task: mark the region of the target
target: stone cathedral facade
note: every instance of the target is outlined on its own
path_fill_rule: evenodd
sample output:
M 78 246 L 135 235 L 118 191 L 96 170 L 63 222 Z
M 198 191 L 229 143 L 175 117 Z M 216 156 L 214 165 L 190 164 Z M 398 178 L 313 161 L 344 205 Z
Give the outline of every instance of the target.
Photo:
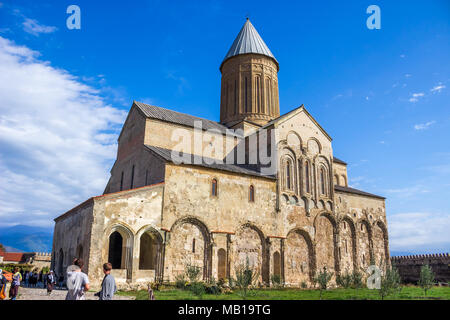
M 260 283 L 268 284 L 272 274 L 279 274 L 286 285 L 295 286 L 309 282 L 316 272 L 324 267 L 336 274 L 367 268 L 372 261 L 389 261 L 385 198 L 348 187 L 347 164 L 333 155 L 332 139 L 303 105 L 280 116 L 278 89 L 278 62 L 251 23 L 247 20 L 220 66 L 221 76 L 220 123 L 134 101 L 119 137 L 117 158 L 111 170 L 111 176 L 103 194 L 89 199 L 55 219 L 52 259 L 52 268 L 60 275 L 75 257 L 81 257 L 93 285 L 99 285 L 103 277 L 101 264 L 108 261 L 113 264 L 113 272 L 119 284 L 146 283 L 152 281 L 173 281 L 178 274 L 183 273 L 187 263 L 201 266 L 203 280 L 233 277 L 237 266 L 248 260 L 258 273 Z M 246 144 L 256 136 L 257 150 L 267 148 L 276 166 L 271 174 L 262 173 L 260 161 L 248 164 L 253 149 Z M 172 158 L 179 141 L 173 139 L 175 132 L 183 132 L 191 152 L 185 154 L 190 160 L 180 164 Z M 203 151 L 211 146 L 214 141 L 232 148 L 230 153 L 211 153 L 205 159 Z M 232 153 L 237 156 L 237 150 L 244 150 L 246 163 L 222 161 Z M 265 140 L 258 137 L 261 131 L 277 134 Z M 198 140 L 198 123 L 202 135 Z

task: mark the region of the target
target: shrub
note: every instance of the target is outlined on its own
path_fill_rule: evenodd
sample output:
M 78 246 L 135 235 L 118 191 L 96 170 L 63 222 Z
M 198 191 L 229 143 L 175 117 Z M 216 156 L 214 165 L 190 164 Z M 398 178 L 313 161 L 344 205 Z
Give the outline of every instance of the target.
M 351 287 L 352 285 L 352 275 L 348 273 L 346 273 L 342 275 L 338 275 L 336 278 L 336 281 L 337 285 L 343 288 L 347 289 Z
M 186 275 L 190 281 L 192 283 L 197 281 L 199 277 L 201 270 L 202 269 L 198 266 L 191 264 L 187 264 L 185 267 L 185 271 Z
M 240 294 L 244 299 L 247 297 L 248 291 L 251 285 L 254 283 L 255 279 L 257 279 L 258 275 L 249 265 L 249 261 L 247 257 L 246 262 L 246 264 L 241 264 L 236 267 L 235 271 L 236 275 L 236 279 L 232 281 L 235 283 L 236 287 L 240 289 Z
M 185 289 L 186 283 L 185 275 L 184 274 L 180 274 L 175 277 L 175 287 L 179 289 Z
M 333 275 L 333 273 L 326 270 L 326 267 L 324 267 L 323 270 L 318 273 L 315 278 L 315 282 L 319 284 L 320 294 L 320 299 L 322 299 L 322 294 L 323 290 L 326 290 L 329 282 L 331 279 Z
M 362 273 L 357 270 L 354 270 L 351 275 L 351 283 L 353 288 L 358 289 L 362 287 L 363 285 L 363 280 L 362 282 L 363 277 Z
M 196 282 L 192 282 L 190 286 L 190 291 L 196 296 L 197 296 L 200 300 L 205 293 L 206 293 L 206 287 L 204 283 L 199 281 L 194 281 Z
M 301 284 L 300 283 L 302 289 L 306 289 L 307 287 L 307 282 L 306 281 L 302 281 Z
M 272 284 L 275 288 L 279 288 L 283 286 L 282 284 L 281 277 L 279 274 L 275 274 L 271 275 L 271 280 Z
M 396 267 L 392 265 L 386 265 L 381 275 L 381 283 L 379 291 L 380 296 L 382 300 L 387 296 L 391 294 L 401 290 L 401 285 L 400 287 L 401 280 L 400 276 Z
M 425 296 L 427 295 L 427 291 L 432 288 L 433 284 L 434 286 L 434 281 L 435 277 L 433 272 L 431 268 L 428 264 L 421 266 L 420 274 L 420 278 L 418 283 L 419 285 L 424 291 Z

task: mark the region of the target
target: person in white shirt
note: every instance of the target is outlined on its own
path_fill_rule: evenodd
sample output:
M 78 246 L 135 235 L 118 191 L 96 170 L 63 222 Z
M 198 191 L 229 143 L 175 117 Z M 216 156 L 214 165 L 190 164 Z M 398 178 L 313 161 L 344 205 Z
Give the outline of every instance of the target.
M 84 264 L 82 259 L 75 259 L 72 265 L 68 267 L 67 272 L 67 278 L 66 283 L 68 290 L 67 297 L 66 295 L 66 300 L 85 300 L 85 292 L 89 290 L 90 286 L 89 285 L 89 280 L 87 275 L 81 271 Z

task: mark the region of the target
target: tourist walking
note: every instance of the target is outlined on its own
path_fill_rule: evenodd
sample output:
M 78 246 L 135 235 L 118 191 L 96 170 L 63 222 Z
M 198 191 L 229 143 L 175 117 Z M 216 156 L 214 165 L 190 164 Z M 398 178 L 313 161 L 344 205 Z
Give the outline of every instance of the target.
M 101 291 L 95 294 L 95 296 L 99 296 L 99 300 L 112 300 L 114 295 L 117 290 L 117 289 L 114 277 L 111 275 L 112 265 L 111 263 L 105 263 L 103 266 L 103 272 L 105 275 L 103 279 L 101 287 Z
M 28 287 L 29 287 L 29 281 L 30 275 L 30 271 L 26 271 L 25 274 L 25 286 Z
M 9 293 L 10 300 L 16 300 L 16 296 L 17 297 L 20 284 L 21 280 L 22 280 L 22 276 L 19 271 L 19 268 L 17 267 L 14 268 L 14 273 L 12 277 L 12 281 Z
M 56 278 L 52 270 L 47 274 L 46 279 L 47 291 L 47 295 L 51 295 L 52 292 L 55 284 L 56 282 Z
M 2 269 L 0 269 L 0 300 L 4 300 L 6 297 L 6 292 L 7 280 L 3 273 Z
M 67 276 L 66 285 L 68 289 L 68 294 L 67 292 L 66 300 L 85 300 L 85 292 L 89 290 L 90 286 L 89 285 L 89 280 L 87 275 L 81 271 L 84 264 L 82 259 L 75 259 L 72 265 L 68 267 L 67 272 Z

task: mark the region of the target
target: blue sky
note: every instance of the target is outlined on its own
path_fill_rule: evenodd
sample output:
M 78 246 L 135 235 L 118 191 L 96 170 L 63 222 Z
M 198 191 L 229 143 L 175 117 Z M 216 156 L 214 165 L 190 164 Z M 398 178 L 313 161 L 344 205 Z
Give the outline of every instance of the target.
M 115 157 L 117 135 L 133 99 L 219 121 L 220 64 L 248 15 L 253 24 L 280 63 L 279 82 L 281 114 L 303 104 L 333 138 L 334 155 L 349 163 L 349 184 L 356 188 L 386 196 L 391 250 L 409 252 L 440 252 L 450 250 L 450 62 L 450 3 L 446 1 L 277 1 L 194 1 L 0 1 L 0 101 L 0 182 L 4 187 L 0 192 L 0 225 L 26 224 L 52 227 L 52 219 L 90 196 L 102 193 Z M 66 26 L 66 7 L 76 3 L 81 9 L 81 30 L 69 30 Z M 381 30 L 368 30 L 366 8 L 373 3 L 381 8 Z

